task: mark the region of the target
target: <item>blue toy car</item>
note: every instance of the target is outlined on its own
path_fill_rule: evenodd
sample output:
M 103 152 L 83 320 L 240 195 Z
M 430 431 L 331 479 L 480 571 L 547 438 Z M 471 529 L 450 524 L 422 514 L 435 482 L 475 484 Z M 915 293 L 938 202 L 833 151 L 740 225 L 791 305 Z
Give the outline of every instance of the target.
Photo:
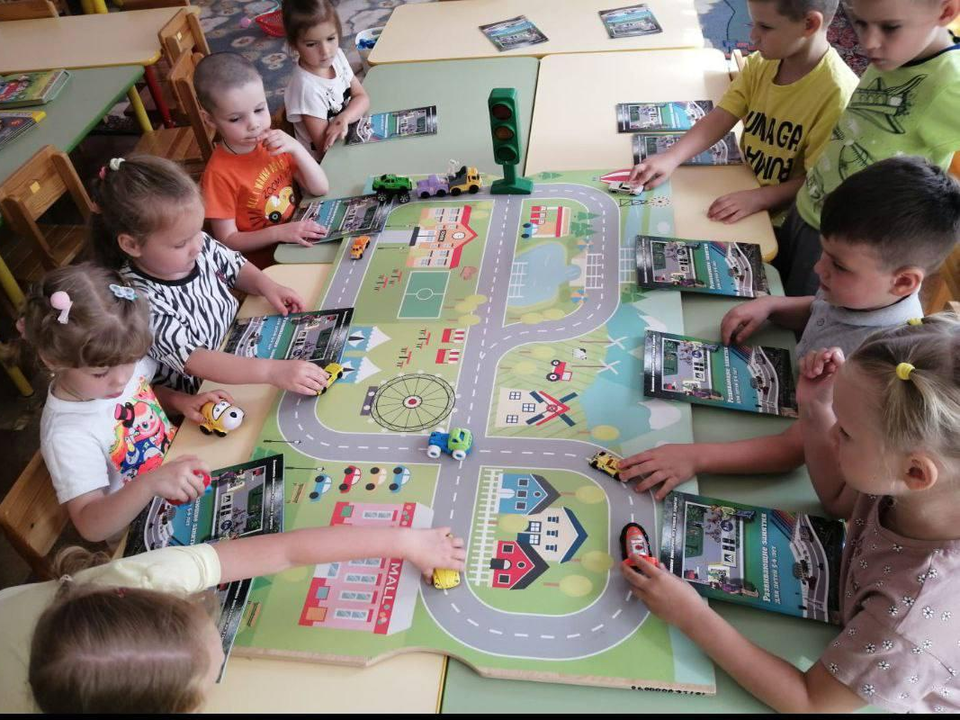
M 472 434 L 469 430 L 462 428 L 453 428 L 449 434 L 441 430 L 432 432 L 428 441 L 428 457 L 435 459 L 440 457 L 442 452 L 451 455 L 455 460 L 462 461 L 471 452 L 473 443 Z

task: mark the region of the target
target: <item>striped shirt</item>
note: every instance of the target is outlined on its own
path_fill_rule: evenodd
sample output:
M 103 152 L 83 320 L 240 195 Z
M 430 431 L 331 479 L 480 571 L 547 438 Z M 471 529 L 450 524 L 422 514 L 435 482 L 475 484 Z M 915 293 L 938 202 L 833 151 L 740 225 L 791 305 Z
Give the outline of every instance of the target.
M 195 268 L 187 277 L 173 281 L 156 279 L 128 263 L 121 270 L 121 274 L 130 284 L 144 292 L 151 304 L 151 321 L 154 339 L 150 354 L 160 365 L 154 382 L 188 393 L 196 393 L 203 379 L 185 374 L 185 366 L 192 353 L 199 348 L 218 350 L 237 313 L 239 303 L 229 290 L 234 287 L 241 269 L 246 261 L 240 253 L 229 249 L 205 233 L 203 247 L 197 258 Z

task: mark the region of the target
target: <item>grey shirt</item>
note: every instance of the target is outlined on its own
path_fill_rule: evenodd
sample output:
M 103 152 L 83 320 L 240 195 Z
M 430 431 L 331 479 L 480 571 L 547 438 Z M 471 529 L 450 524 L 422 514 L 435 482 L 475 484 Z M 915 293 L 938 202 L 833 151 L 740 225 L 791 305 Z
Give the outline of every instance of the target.
M 818 291 L 811 307 L 811 314 L 796 349 L 798 359 L 803 357 L 808 351 L 832 347 L 840 347 L 848 358 L 868 336 L 879 330 L 904 324 L 911 318 L 922 318 L 924 314 L 917 292 L 885 307 L 868 311 L 859 311 L 831 305 L 822 298 L 822 291 Z

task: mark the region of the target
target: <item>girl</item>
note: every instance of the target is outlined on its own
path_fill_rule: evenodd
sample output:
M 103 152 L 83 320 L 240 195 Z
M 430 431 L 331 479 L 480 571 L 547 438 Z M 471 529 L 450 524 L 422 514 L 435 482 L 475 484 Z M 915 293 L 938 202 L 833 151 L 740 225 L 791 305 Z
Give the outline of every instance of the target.
M 198 711 L 217 678 L 224 658 L 220 634 L 197 593 L 221 583 L 275 573 L 297 566 L 376 557 L 403 558 L 428 575 L 436 568 L 464 569 L 463 540 L 447 536 L 450 528 L 416 529 L 336 526 L 241 538 L 222 543 L 167 548 L 120 560 L 53 581 L 12 588 L 0 594 L 0 666 L 0 691 L 6 711 L 27 712 L 38 707 L 47 713 L 177 713 Z M 75 547 L 59 557 L 61 571 L 69 561 L 85 560 L 89 566 L 89 555 Z
M 209 472 L 205 464 L 192 455 L 160 466 L 176 430 L 166 413 L 201 421 L 200 409 L 206 401 L 231 400 L 227 393 L 215 392 L 194 396 L 151 385 L 157 364 L 146 356 L 152 343 L 148 302 L 115 272 L 88 263 L 53 270 L 28 294 L 19 327 L 53 375 L 41 421 L 41 450 L 58 496 L 81 535 L 92 542 L 111 538 L 128 526 L 154 496 L 190 501 L 204 490 L 202 479 L 195 474 Z
M 943 313 L 871 336 L 844 365 L 842 352 L 835 348 L 807 354 L 800 369 L 801 423 L 815 425 L 820 432 L 804 433 L 811 480 L 826 510 L 850 520 L 840 576 L 842 632 L 806 674 L 752 644 L 705 604 L 691 587 L 667 571 L 640 562 L 639 573 L 624 568 L 624 575 L 650 610 L 683 631 L 746 689 L 779 712 L 849 712 L 867 704 L 898 712 L 958 712 L 960 703 L 956 677 L 960 662 L 960 596 L 957 578 L 960 562 L 960 323 L 955 314 Z M 832 426 L 832 448 L 816 440 L 826 425 Z
M 327 384 L 328 374 L 314 364 L 299 360 L 274 360 L 242 357 L 218 351 L 239 307 L 231 289 L 265 297 L 281 315 L 303 310 L 304 303 L 297 293 L 274 282 L 253 265 L 203 232 L 204 208 L 198 187 L 177 164 L 161 158 L 145 155 L 128 159 L 114 158 L 101 171 L 92 193 L 100 211 L 93 215 L 91 239 L 94 254 L 103 266 L 120 269 L 122 276 L 150 300 L 154 340 L 150 353 L 160 364 L 158 382 L 185 392 L 196 393 L 203 378 L 226 384 L 265 383 L 303 394 L 315 395 Z
M 294 125 L 296 138 L 309 150 L 313 150 L 320 160 L 336 141 L 346 136 L 348 125 L 360 119 L 369 108 L 369 97 L 354 74 L 339 44 L 342 34 L 341 23 L 334 7 L 328 0 L 285 0 L 282 7 L 283 23 L 288 43 L 300 56 L 284 95 L 287 119 Z

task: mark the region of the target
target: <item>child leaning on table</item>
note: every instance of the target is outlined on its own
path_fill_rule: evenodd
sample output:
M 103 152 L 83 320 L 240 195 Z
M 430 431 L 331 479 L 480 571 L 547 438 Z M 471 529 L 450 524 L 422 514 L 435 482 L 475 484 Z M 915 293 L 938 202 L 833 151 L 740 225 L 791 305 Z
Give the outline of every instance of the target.
M 327 232 L 324 228 L 311 220 L 289 222 L 298 204 L 296 182 L 307 195 L 323 195 L 330 189 L 325 173 L 302 145 L 280 129 L 271 129 L 271 118 L 262 80 L 254 64 L 240 54 L 220 51 L 207 56 L 198 64 L 194 77 L 194 84 L 204 120 L 218 131 L 221 139 L 208 162 L 201 181 L 207 214 L 215 237 L 229 247 L 248 255 L 260 268 L 272 264 L 273 250 L 278 243 L 292 243 L 309 246 Z
M 960 350 L 960 319 L 948 312 L 872 335 L 845 364 L 838 348 L 806 357 L 798 390 L 801 397 L 801 424 L 815 426 L 816 432 L 803 434 L 833 448 L 810 458 L 837 457 L 840 463 L 807 463 L 815 489 L 826 510 L 849 521 L 839 582 L 842 631 L 806 673 L 748 641 L 703 602 L 694 589 L 669 572 L 642 562 L 638 572 L 625 568 L 623 574 L 650 611 L 679 628 L 750 693 L 779 712 L 802 713 L 853 711 L 867 703 L 895 712 L 959 712 L 960 704 L 957 670 L 960 666 Z
M 41 451 L 60 503 L 64 505 L 74 525 L 86 540 L 99 541 L 111 538 L 128 526 L 154 496 L 183 500 L 195 498 L 205 487 L 195 472 L 208 472 L 206 465 L 193 456 L 162 464 L 176 430 L 167 415 L 182 415 L 199 422 L 202 404 L 231 397 L 222 392 L 189 395 L 151 384 L 157 365 L 147 354 L 152 343 L 147 299 L 114 271 L 85 263 L 51 271 L 28 293 L 18 327 L 53 376 L 41 420 Z
M 329 375 L 314 364 L 300 360 L 275 360 L 244 357 L 218 351 L 240 306 L 231 289 L 264 297 L 282 315 L 303 310 L 304 302 L 296 292 L 273 281 L 236 251 L 230 250 L 203 232 L 204 206 L 198 187 L 176 163 L 152 156 L 138 156 L 125 160 L 115 157 L 102 170 L 91 194 L 99 207 L 92 219 L 91 243 L 100 265 L 119 269 L 122 276 L 149 300 L 154 337 L 150 355 L 159 362 L 158 383 L 189 393 L 196 393 L 203 378 L 225 384 L 267 384 L 303 394 L 315 394 L 328 383 Z
M 58 557 L 61 580 L 10 588 L 0 593 L 0 691 L 5 711 L 61 713 L 186 713 L 200 710 L 217 679 L 223 660 L 222 641 L 211 612 L 213 598 L 203 591 L 231 581 L 277 573 L 293 567 L 376 557 L 403 558 L 428 576 L 435 568 L 464 569 L 463 540 L 448 536 L 449 528 L 421 529 L 336 526 L 241 538 L 219 543 L 166 548 L 92 567 L 89 553 L 73 547 Z
M 732 223 L 762 210 L 774 211 L 790 206 L 806 175 L 829 139 L 830 133 L 859 80 L 827 40 L 827 29 L 837 9 L 838 0 L 750 0 L 748 7 L 753 23 L 751 38 L 758 50 L 747 57 L 742 73 L 734 80 L 718 105 L 666 152 L 658 154 L 635 166 L 630 180 L 652 188 L 667 180 L 677 166 L 721 140 L 742 119 L 744 127 L 740 145 L 745 159 L 755 173 L 761 188 L 730 193 L 715 200 L 707 211 L 712 220 Z
M 797 358 L 824 347 L 839 346 L 846 353 L 852 353 L 868 335 L 879 329 L 898 326 L 923 314 L 918 295 L 923 278 L 936 271 L 960 239 L 960 184 L 936 166 L 920 158 L 901 157 L 884 160 L 848 178 L 831 194 L 824 206 L 821 243 L 824 250 L 816 267 L 822 284 L 814 297 L 763 297 L 737 306 L 722 319 L 721 336 L 725 344 L 742 344 L 766 319 L 803 334 L 797 348 Z M 781 434 L 734 442 L 686 445 L 667 444 L 622 460 L 620 478 L 625 481 L 644 476 L 635 489 L 643 492 L 661 484 L 655 498 L 662 499 L 672 488 L 699 472 L 726 473 L 771 473 L 788 471 L 804 463 L 804 442 L 800 423 L 795 423 Z

